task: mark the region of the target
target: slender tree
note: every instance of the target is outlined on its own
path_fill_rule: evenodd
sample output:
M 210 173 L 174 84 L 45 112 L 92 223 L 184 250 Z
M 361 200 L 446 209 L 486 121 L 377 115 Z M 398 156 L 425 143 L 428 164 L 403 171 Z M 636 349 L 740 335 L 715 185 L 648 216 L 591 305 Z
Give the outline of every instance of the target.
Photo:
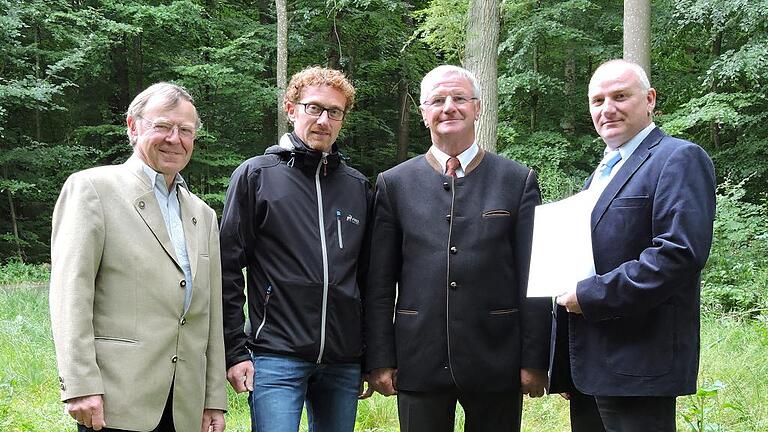
M 278 139 L 288 131 L 287 117 L 283 107 L 283 98 L 287 84 L 287 65 L 288 59 L 287 36 L 288 21 L 287 14 L 286 0 L 276 0 L 277 32 L 277 55 L 276 70 L 277 98 L 277 125 Z
M 651 15 L 650 0 L 624 0 L 624 24 L 623 43 L 624 41 L 623 55 L 624 59 L 634 62 L 642 66 L 650 78 L 651 73 L 650 64 L 650 23 Z
M 469 7 L 466 37 L 465 66 L 476 75 L 480 85 L 482 94 L 482 109 L 476 132 L 476 140 L 481 147 L 489 151 L 496 152 L 498 117 L 498 91 L 497 72 L 499 29 L 499 5 L 497 0 L 472 0 Z

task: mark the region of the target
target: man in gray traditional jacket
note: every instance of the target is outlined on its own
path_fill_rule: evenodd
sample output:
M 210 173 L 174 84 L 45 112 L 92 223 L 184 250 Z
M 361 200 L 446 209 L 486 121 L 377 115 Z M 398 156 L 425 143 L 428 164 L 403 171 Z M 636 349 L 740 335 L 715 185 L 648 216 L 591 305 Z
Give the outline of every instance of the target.
M 462 404 L 466 415 L 465 431 L 519 431 L 522 395 L 542 396 L 546 382 L 551 312 L 550 299 L 525 299 L 532 233 L 534 208 L 540 201 L 536 175 L 531 169 L 481 149 L 475 139 L 475 123 L 481 112 L 479 84 L 470 72 L 457 66 L 439 66 L 425 76 L 421 85 L 421 113 L 434 145 L 425 153 L 378 175 L 376 189 L 371 263 L 366 301 L 366 367 L 370 372 L 370 385 L 384 395 L 397 394 L 401 430 L 405 432 L 453 431 L 456 401 Z

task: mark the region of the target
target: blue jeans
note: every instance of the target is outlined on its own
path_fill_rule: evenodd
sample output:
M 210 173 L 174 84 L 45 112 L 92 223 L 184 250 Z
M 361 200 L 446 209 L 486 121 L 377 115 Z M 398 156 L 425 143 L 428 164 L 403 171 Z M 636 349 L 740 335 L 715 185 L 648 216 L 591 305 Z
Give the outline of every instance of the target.
M 280 355 L 253 355 L 254 373 L 254 389 L 249 398 L 253 432 L 285 432 L 298 431 L 302 412 L 302 406 L 306 403 L 309 432 L 350 432 L 354 430 L 361 374 L 359 363 L 325 365 Z

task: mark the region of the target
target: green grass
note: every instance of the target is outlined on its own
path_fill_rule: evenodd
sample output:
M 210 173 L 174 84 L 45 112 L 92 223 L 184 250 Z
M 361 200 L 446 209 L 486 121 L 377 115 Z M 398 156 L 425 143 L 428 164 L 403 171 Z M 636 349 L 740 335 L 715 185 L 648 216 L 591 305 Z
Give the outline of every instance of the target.
M 74 429 L 72 420 L 63 413 L 62 405 L 58 400 L 59 392 L 47 305 L 47 289 L 43 286 L 28 285 L 21 287 L 0 287 L 0 431 L 44 432 L 69 431 Z M 768 319 L 742 319 L 727 316 L 703 319 L 700 384 L 705 387 L 719 380 L 724 386 L 713 395 L 697 399 L 692 396 L 678 398 L 678 412 L 690 412 L 703 404 L 706 423 L 717 426 L 706 430 L 719 431 L 760 432 L 768 430 L 768 341 Z M 527 432 L 542 431 L 568 431 L 567 403 L 558 395 L 535 399 L 524 399 L 523 430 Z M 356 430 L 372 432 L 393 432 L 398 430 L 395 399 L 377 395 L 360 403 Z M 227 415 L 228 431 L 247 432 L 249 427 L 248 408 L 245 395 L 235 395 L 230 391 L 230 410 Z M 678 431 L 691 431 L 680 413 L 678 419 Z M 457 431 L 463 430 L 463 415 L 457 415 Z

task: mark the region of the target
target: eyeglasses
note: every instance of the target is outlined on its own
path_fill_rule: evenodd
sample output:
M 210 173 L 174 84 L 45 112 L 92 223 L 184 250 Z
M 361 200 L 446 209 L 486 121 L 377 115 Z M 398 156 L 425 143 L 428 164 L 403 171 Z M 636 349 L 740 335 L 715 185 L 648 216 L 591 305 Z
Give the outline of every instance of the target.
M 341 109 L 335 108 L 330 108 L 324 107 L 320 105 L 309 103 L 297 103 L 295 104 L 304 106 L 305 113 L 311 116 L 316 117 L 320 117 L 324 112 L 328 112 L 328 117 L 333 120 L 339 121 L 343 120 L 345 115 L 345 111 Z
M 460 95 L 453 96 L 452 94 L 447 96 L 436 96 L 426 101 L 422 102 L 422 104 L 428 106 L 439 109 L 443 107 L 446 103 L 449 97 L 454 105 L 461 106 L 466 104 L 472 101 L 479 99 L 475 97 L 468 97 Z
M 174 123 L 162 118 L 152 120 L 138 116 L 136 116 L 144 120 L 145 127 L 152 130 L 152 132 L 166 137 L 173 134 L 174 129 L 178 130 L 178 133 L 181 138 L 187 140 L 195 138 L 197 130 L 195 126 L 188 124 L 180 124 Z

